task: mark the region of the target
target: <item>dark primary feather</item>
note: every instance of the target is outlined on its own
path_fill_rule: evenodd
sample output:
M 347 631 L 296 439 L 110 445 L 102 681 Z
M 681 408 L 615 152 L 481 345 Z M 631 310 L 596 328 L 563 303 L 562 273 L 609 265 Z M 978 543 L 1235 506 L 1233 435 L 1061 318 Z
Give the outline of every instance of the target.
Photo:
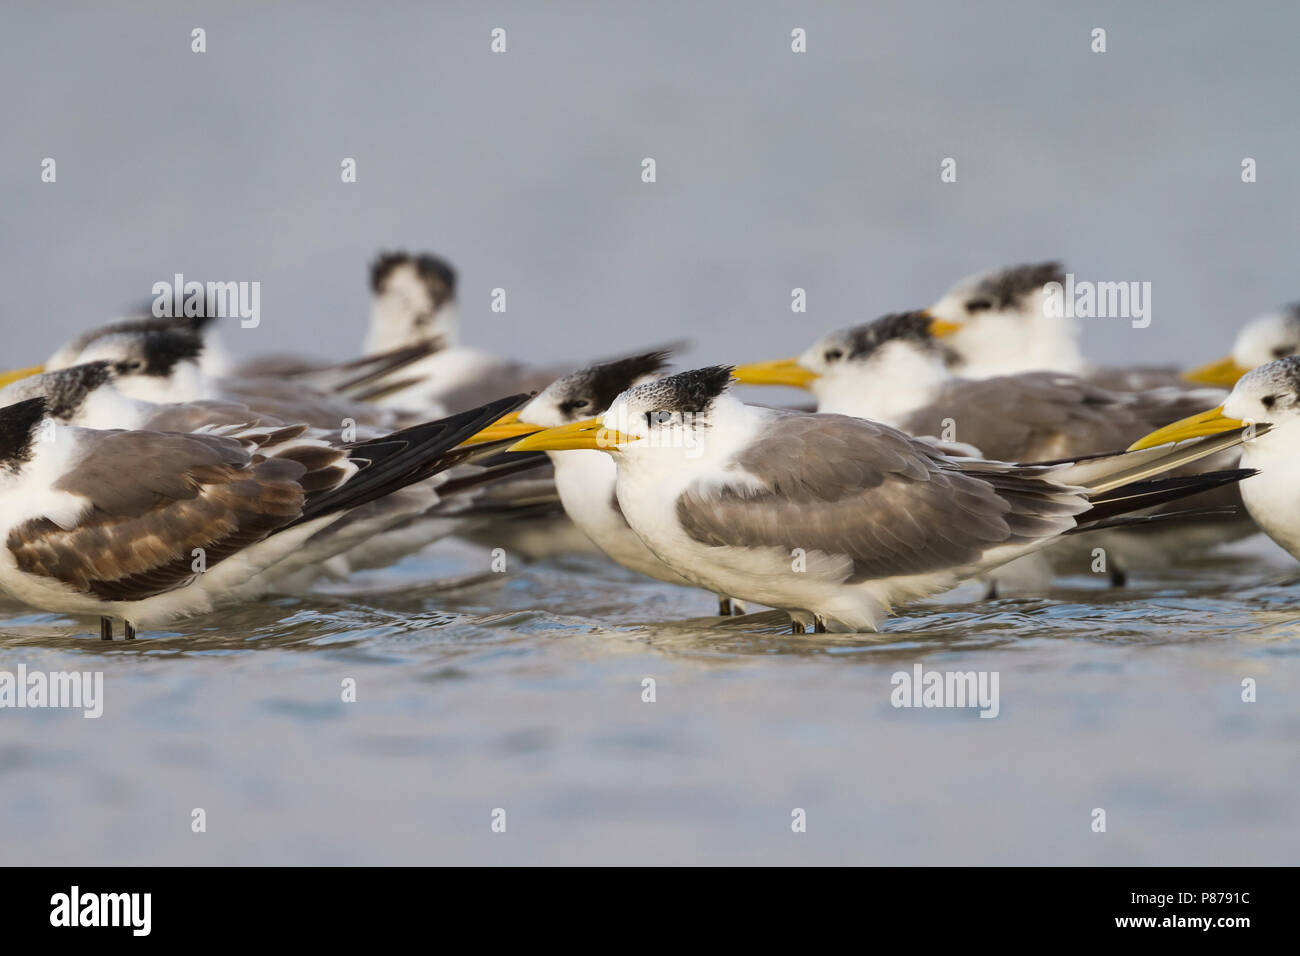
M 0 467 L 12 472 L 20 469 L 22 464 L 30 459 L 36 426 L 46 416 L 47 406 L 44 397 L 35 397 L 0 408 Z
M 88 500 L 92 508 L 74 527 L 66 530 L 47 518 L 34 518 L 12 529 L 6 543 L 20 570 L 59 580 L 82 593 L 117 601 L 141 600 L 187 584 L 193 577 L 193 549 L 202 548 L 207 568 L 274 533 L 315 518 L 363 505 L 481 452 L 456 446 L 527 399 L 519 394 L 451 418 L 414 427 L 380 439 L 335 447 L 292 440 L 303 434 L 304 425 L 266 425 L 220 435 L 76 429 L 77 440 L 85 443 L 85 452 L 55 487 Z M 26 411 L 35 401 L 0 410 L 0 424 Z

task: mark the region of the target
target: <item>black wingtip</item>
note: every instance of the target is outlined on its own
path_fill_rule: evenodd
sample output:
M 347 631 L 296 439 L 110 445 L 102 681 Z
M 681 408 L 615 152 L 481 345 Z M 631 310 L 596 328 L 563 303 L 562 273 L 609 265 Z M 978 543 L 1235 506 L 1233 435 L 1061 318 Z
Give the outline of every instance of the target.
M 44 397 L 35 397 L 18 402 L 0 409 L 0 465 L 13 467 L 29 458 L 36 426 L 46 416 L 47 402 Z

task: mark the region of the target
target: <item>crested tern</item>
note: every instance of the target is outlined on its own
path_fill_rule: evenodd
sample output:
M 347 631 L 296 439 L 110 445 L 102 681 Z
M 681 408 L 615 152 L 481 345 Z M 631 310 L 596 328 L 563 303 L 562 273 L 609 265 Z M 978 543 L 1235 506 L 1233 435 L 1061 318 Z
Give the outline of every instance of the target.
M 118 429 L 102 430 L 65 425 L 50 417 L 46 398 L 28 398 L 0 410 L 0 588 L 24 603 L 47 610 L 100 617 L 102 637 L 111 638 L 113 620 L 122 620 L 128 639 L 138 627 L 207 612 L 218 605 L 259 591 L 255 578 L 298 554 L 315 535 L 371 502 L 436 475 L 485 449 L 464 443 L 527 399 L 519 394 L 461 414 L 364 441 L 334 443 L 309 435 L 306 425 L 231 426 L 215 432 L 166 432 Z
M 534 434 L 511 446 L 516 450 L 593 449 L 612 455 L 617 467 L 616 496 L 631 527 L 659 559 L 701 587 L 787 610 L 799 628 L 852 632 L 876 630 L 895 604 L 949 589 L 958 581 L 1043 547 L 1070 532 L 1113 523 L 1129 512 L 1242 478 L 1242 471 L 1169 479 L 1155 477 L 1241 441 L 1241 432 L 1227 432 L 1191 444 L 1038 466 L 953 458 L 895 429 L 858 418 L 747 406 L 727 393 L 732 369 L 721 366 L 694 370 L 635 387 L 620 395 L 603 415 Z

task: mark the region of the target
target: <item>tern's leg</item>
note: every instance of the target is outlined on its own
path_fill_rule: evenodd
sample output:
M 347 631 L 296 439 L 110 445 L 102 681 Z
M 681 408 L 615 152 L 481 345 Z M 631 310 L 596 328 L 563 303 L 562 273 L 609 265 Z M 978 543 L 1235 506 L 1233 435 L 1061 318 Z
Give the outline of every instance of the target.
M 731 606 L 733 616 L 743 616 L 748 612 L 744 602 L 734 599 L 729 599 Z
M 1126 573 L 1120 568 L 1112 566 L 1109 572 L 1111 587 L 1125 587 L 1127 578 Z
M 984 599 L 989 601 L 998 599 L 998 591 L 997 582 L 994 580 L 990 580 L 988 586 Z
M 107 617 L 101 617 L 100 624 L 100 634 L 101 640 L 106 640 L 111 641 L 113 638 L 113 627 L 111 619 Z
M 733 612 L 731 599 L 724 595 L 719 595 L 719 615 L 726 617 L 732 616 Z
M 791 627 L 791 635 L 802 635 L 806 634 L 806 629 L 803 623 L 796 619 L 792 618 Z
M 133 624 L 129 621 L 124 621 L 125 640 L 136 640 L 136 630 Z
M 814 626 L 815 633 L 828 633 L 828 631 L 824 619 L 820 616 L 815 616 L 815 628 Z

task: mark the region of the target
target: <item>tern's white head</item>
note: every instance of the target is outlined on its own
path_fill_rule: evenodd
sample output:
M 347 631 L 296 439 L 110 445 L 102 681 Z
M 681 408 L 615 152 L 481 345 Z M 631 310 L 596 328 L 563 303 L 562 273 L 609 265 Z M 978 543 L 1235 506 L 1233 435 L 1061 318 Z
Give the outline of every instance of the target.
M 110 364 L 118 374 L 115 384 L 121 393 L 137 400 L 162 404 L 210 399 L 215 396 L 215 385 L 200 367 L 205 344 L 197 334 L 172 331 L 119 332 L 98 338 L 78 356 L 78 365 L 102 362 Z
M 370 325 L 363 347 L 364 354 L 373 354 L 439 338 L 447 348 L 457 345 L 458 329 L 455 304 L 456 272 L 448 263 L 432 255 L 413 256 L 404 252 L 382 253 L 371 266 L 371 286 L 373 294 Z
M 202 347 L 196 360 L 204 375 L 213 379 L 227 373 L 230 362 L 216 335 L 217 320 L 209 316 L 173 317 L 133 316 L 101 326 L 83 333 L 56 350 L 44 364 L 44 371 L 53 371 L 85 362 L 92 349 L 106 339 L 140 337 L 153 333 L 188 335 L 196 337 Z
M 736 379 L 743 383 L 796 385 L 809 389 L 818 398 L 818 412 L 850 415 L 892 424 L 932 399 L 940 386 L 953 376 L 947 365 L 950 356 L 945 343 L 960 327 L 920 311 L 888 315 L 866 323 L 826 334 L 796 359 L 742 366 L 735 370 Z
M 966 378 L 983 378 L 1035 370 L 1050 370 L 1078 374 L 1087 368 L 1077 342 L 1078 330 L 1074 320 L 1049 314 L 1045 286 L 1050 282 L 1065 283 L 1064 267 L 1056 261 L 1014 266 L 967 277 L 956 284 L 927 310 L 936 317 L 963 326 L 949 341 L 953 371 Z
M 519 422 L 552 428 L 603 414 L 621 393 L 637 385 L 657 379 L 668 364 L 670 352 L 661 350 L 589 367 L 558 379 L 539 393 L 516 414 Z
M 1300 374 L 1300 355 L 1293 355 L 1261 365 L 1240 378 L 1222 405 L 1167 425 L 1145 436 L 1130 446 L 1131 451 L 1242 428 L 1249 425 L 1262 426 L 1256 434 L 1247 434 L 1243 444 L 1243 460 L 1263 454 L 1275 455 L 1300 462 Z
M 1295 456 L 1300 448 L 1300 362 L 1300 356 L 1291 355 L 1262 365 L 1245 374 L 1236 384 L 1221 409 L 1224 418 L 1250 423 L 1269 423 L 1272 427 L 1268 433 L 1253 440 L 1250 445 L 1266 445 L 1279 448 L 1286 447 Z
M 139 427 L 147 412 L 156 406 L 128 398 L 117 389 L 115 383 L 121 378 L 138 372 L 106 361 L 98 361 L 34 375 L 16 382 L 0 390 L 0 408 L 5 408 L 36 397 L 45 401 L 48 417 L 62 424 L 101 429 L 118 428 L 132 429 Z
M 1184 377 L 1190 381 L 1222 387 L 1230 387 L 1249 371 L 1266 363 L 1297 353 L 1300 349 L 1300 303 L 1294 303 L 1275 311 L 1264 314 L 1246 324 L 1238 333 L 1230 355 L 1188 372 Z
M 616 449 L 619 459 L 633 465 L 651 465 L 656 471 L 671 472 L 690 462 L 692 471 L 721 465 L 749 442 L 763 410 L 750 408 L 728 393 L 733 371 L 730 366 L 713 366 L 692 370 L 633 387 L 619 396 L 599 419 L 606 432 L 605 441 Z
M 733 372 L 730 366 L 714 366 L 681 373 L 635 386 L 620 394 L 602 415 L 539 432 L 515 444 L 512 451 L 593 449 L 613 454 L 621 465 L 625 463 L 650 472 L 678 478 L 723 463 L 750 441 L 762 417 L 771 410 L 752 408 L 726 393 Z

